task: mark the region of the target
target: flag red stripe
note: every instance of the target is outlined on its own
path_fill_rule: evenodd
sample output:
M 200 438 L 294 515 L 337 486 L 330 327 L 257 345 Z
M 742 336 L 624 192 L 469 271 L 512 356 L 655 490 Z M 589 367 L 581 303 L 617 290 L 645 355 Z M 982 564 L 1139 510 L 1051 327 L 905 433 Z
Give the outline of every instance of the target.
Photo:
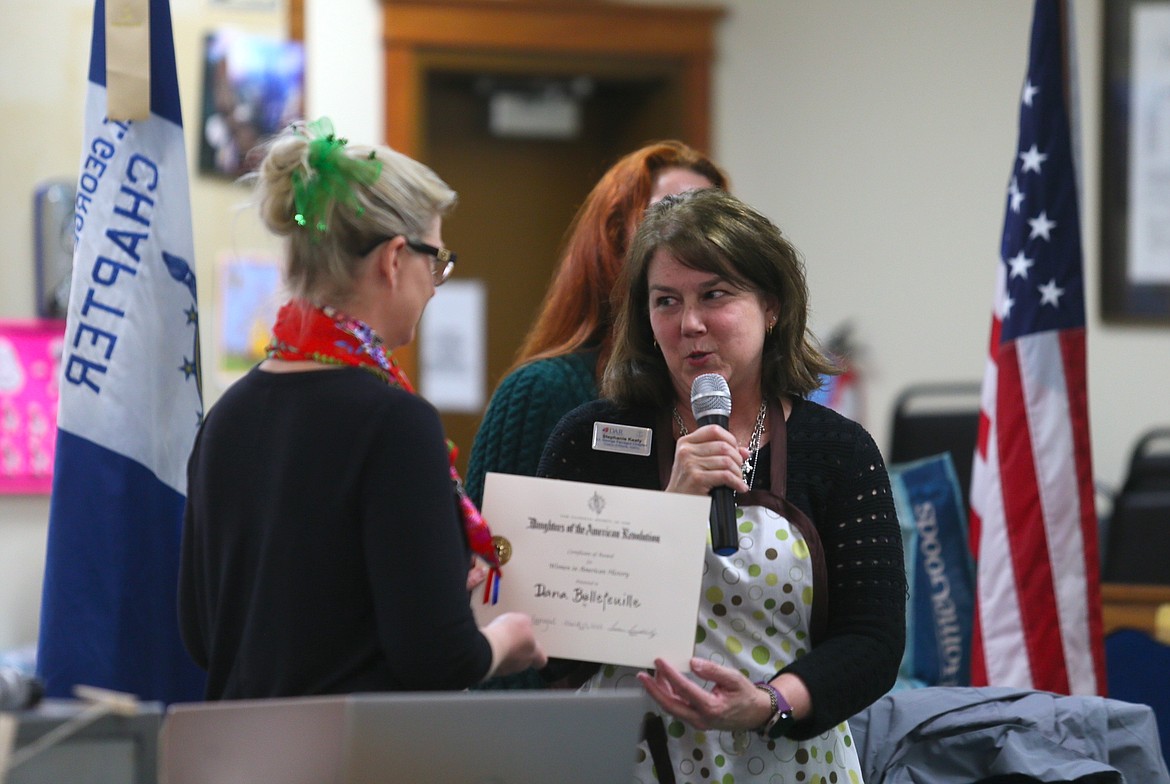
M 996 409 L 996 435 L 1005 519 L 1010 522 L 1007 528 L 1010 561 L 1014 573 L 1018 605 L 1023 625 L 1025 649 L 1033 666 L 1033 687 L 1068 694 L 1068 683 L 1058 617 L 1053 576 L 1036 468 L 1036 457 L 1033 447 L 1017 344 L 1011 342 L 1000 347 L 997 364 L 999 381 Z
M 1070 407 L 1071 425 L 1074 442 L 1074 456 L 1080 506 L 1080 529 L 1084 552 L 1086 580 L 1085 585 L 1085 605 L 1091 656 L 1098 693 L 1105 695 L 1106 678 L 1103 622 L 1100 599 L 1100 560 L 1088 413 L 1086 330 L 1079 329 L 1062 332 L 1060 344 L 1066 375 Z
M 988 685 L 989 681 L 986 665 L 982 628 L 980 617 L 980 606 L 981 598 L 977 595 L 972 627 L 971 657 L 970 664 L 970 683 L 975 686 Z M 969 536 L 972 543 L 972 551 L 975 558 L 979 558 L 979 549 L 978 545 L 980 533 L 982 526 L 980 516 L 972 509 L 970 513 L 970 529 Z

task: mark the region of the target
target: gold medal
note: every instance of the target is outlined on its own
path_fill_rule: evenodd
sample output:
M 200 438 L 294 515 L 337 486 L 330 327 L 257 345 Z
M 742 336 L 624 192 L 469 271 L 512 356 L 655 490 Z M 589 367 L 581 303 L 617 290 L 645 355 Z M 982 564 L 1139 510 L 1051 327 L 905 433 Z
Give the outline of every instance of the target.
M 492 537 L 492 544 L 498 559 L 498 561 L 501 566 L 505 564 L 510 560 L 512 553 L 512 546 L 509 540 L 502 536 L 497 535 Z

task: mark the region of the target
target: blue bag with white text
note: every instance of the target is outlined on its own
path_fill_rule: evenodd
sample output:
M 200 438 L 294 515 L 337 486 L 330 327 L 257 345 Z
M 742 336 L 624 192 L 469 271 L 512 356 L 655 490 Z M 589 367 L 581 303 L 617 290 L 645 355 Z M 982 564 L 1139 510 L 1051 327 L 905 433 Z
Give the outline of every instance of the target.
M 968 542 L 966 512 L 950 453 L 943 454 L 889 467 L 890 480 L 902 534 L 909 591 L 907 610 L 907 644 L 900 671 L 900 679 L 913 681 L 920 685 L 969 686 L 971 641 L 975 597 L 974 568 Z

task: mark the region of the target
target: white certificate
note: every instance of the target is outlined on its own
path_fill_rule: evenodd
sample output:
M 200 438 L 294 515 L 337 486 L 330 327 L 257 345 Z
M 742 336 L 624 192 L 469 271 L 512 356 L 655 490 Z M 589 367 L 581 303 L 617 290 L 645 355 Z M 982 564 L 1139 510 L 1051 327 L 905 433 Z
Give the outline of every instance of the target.
M 548 656 L 638 667 L 653 667 L 657 657 L 687 672 L 694 648 L 704 558 L 709 532 L 709 497 L 491 473 L 486 474 L 483 513 L 495 537 L 503 537 L 511 554 L 503 565 L 497 604 L 483 604 L 482 591 L 473 593 L 473 607 L 481 625 L 506 611 L 522 611 L 532 616 L 537 636 Z

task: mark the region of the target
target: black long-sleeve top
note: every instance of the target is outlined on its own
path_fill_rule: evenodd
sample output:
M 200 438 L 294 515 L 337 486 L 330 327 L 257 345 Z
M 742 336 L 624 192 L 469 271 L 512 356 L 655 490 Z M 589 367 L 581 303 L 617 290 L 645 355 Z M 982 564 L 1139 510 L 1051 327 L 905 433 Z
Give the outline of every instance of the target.
M 423 399 L 388 385 L 363 369 L 350 368 L 279 374 L 254 370 L 230 387 L 208 413 L 190 457 L 180 573 L 179 608 L 182 639 L 195 661 L 208 671 L 207 698 L 232 699 L 380 691 L 463 689 L 481 680 L 490 668 L 491 652 L 473 617 L 465 584 L 470 556 L 455 502 L 445 441 L 437 412 Z

